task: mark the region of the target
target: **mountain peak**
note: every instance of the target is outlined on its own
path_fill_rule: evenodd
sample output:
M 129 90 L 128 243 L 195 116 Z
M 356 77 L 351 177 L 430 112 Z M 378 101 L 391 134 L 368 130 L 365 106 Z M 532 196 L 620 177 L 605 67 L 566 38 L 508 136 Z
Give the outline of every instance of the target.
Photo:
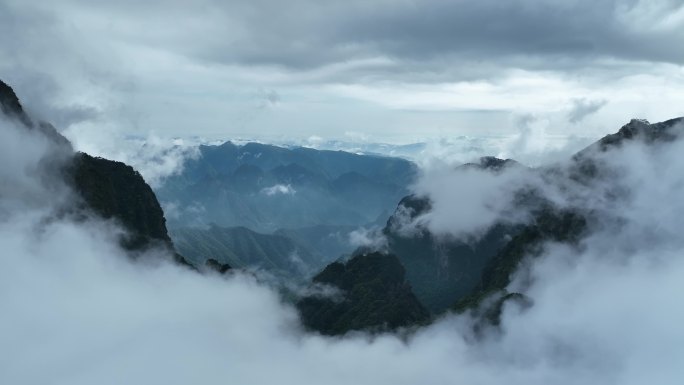
M 15 119 L 22 123 L 27 129 L 36 129 L 59 146 L 60 149 L 69 152 L 73 151 L 71 144 L 67 139 L 56 130 L 56 128 L 49 123 L 40 121 L 36 123 L 27 115 L 18 97 L 12 88 L 0 79 L 0 112 L 11 119 Z
M 632 118 L 628 124 L 629 125 L 650 125 L 650 123 L 647 119 L 637 118 Z
M 680 117 L 657 123 L 651 123 L 647 120 L 634 118 L 628 123 L 622 126 L 618 132 L 604 136 L 604 137 L 580 151 L 576 153 L 573 157 L 576 161 L 581 160 L 586 161 L 596 151 L 604 152 L 614 147 L 621 146 L 625 141 L 640 140 L 648 144 L 663 142 L 670 142 L 676 139 L 681 134 L 684 129 L 684 117 Z
M 640 138 L 644 140 L 648 143 L 659 141 L 670 141 L 674 139 L 678 136 L 679 132 L 674 131 L 679 127 L 684 127 L 684 118 L 680 117 L 662 122 L 651 124 L 648 120 L 642 119 L 631 119 L 629 123 L 625 125 L 615 134 L 608 135 L 600 140 L 601 149 L 605 150 L 608 147 L 621 144 L 625 140 Z
M 30 126 L 30 120 L 26 114 L 14 90 L 7 84 L 0 79 L 0 106 L 2 113 L 10 117 L 18 119 L 23 123 Z
M 326 335 L 341 335 L 352 330 L 381 331 L 393 330 L 423 323 L 429 319 L 429 313 L 417 299 L 405 277 L 405 270 L 396 256 L 376 252 L 357 256 L 344 263 L 335 261 L 313 278 L 313 282 L 334 287 L 342 291 L 343 299 L 313 296 L 305 297 L 297 303 L 304 325 L 308 328 Z

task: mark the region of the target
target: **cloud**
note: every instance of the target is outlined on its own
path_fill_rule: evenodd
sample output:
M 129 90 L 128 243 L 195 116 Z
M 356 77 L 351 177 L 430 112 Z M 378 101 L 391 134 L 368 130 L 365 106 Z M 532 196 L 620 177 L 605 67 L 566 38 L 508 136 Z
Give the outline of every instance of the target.
M 202 0 L 192 4 L 177 2 L 170 4 L 68 0 L 59 3 L 7 0 L 0 4 L 0 31 L 1 77 L 14 86 L 34 115 L 49 118 L 59 129 L 100 132 L 103 125 L 122 135 L 202 136 L 219 139 L 241 136 L 268 138 L 321 136 L 327 138 L 343 137 L 345 132 L 377 133 L 382 141 L 418 141 L 426 136 L 509 135 L 515 128 L 514 116 L 542 112 L 558 115 L 549 128 L 557 133 L 590 136 L 604 131 L 608 123 L 637 116 L 658 120 L 682 114 L 681 48 L 665 42 L 682 40 L 682 7 L 674 1 L 609 0 L 600 4 L 586 0 L 500 2 L 492 0 L 474 2 L 430 0 L 417 5 L 407 1 L 295 1 L 287 6 L 271 1 L 230 1 Z M 568 122 L 567 100 L 579 99 L 611 101 L 581 127 Z M 307 10 L 290 14 L 290 8 Z M 35 36 L 51 36 L 49 42 Z M 271 15 L 284 15 L 274 21 Z
M 275 90 L 271 89 L 268 90 L 266 89 L 259 90 L 258 96 L 259 102 L 257 108 L 260 109 L 265 109 L 277 107 L 281 103 L 282 99 L 279 93 Z
M 72 142 L 77 150 L 93 155 L 123 162 L 132 166 L 141 173 L 147 183 L 154 187 L 159 187 L 167 177 L 181 173 L 187 160 L 196 159 L 200 156 L 199 145 L 203 140 L 195 138 L 187 139 L 162 137 L 151 133 L 145 137 L 127 136 L 122 136 L 119 130 L 105 125 L 96 131 L 92 130 L 92 126 L 85 128 L 72 128 L 63 132 Z
M 289 184 L 286 185 L 282 184 L 276 184 L 276 185 L 262 189 L 261 193 L 268 195 L 266 196 L 283 195 L 294 195 L 297 191 Z
M 572 102 L 572 107 L 568 114 L 568 118 L 569 122 L 574 124 L 578 123 L 582 121 L 587 117 L 595 113 L 608 103 L 606 100 L 588 100 L 583 98 L 581 99 L 574 99 Z
M 496 172 L 469 167 L 455 169 L 451 164 L 436 165 L 424 171 L 413 189 L 416 195 L 429 198 L 432 206 L 429 212 L 418 215 L 405 215 L 402 232 L 411 234 L 409 229 L 424 228 L 437 235 L 444 236 L 449 235 L 462 239 L 479 236 L 499 221 L 511 223 L 523 222 L 528 218 L 514 210 L 509 210 L 513 205 L 516 192 L 524 187 L 535 177 L 530 170 L 523 167 L 512 167 Z
M 3 182 L 0 186 L 0 217 L 8 216 L 12 211 L 24 209 L 28 210 L 45 206 L 45 201 L 51 201 L 56 205 L 70 198 L 69 190 L 58 180 L 53 176 L 61 172 L 59 166 L 67 158 L 66 149 L 59 148 L 48 138 L 35 130 L 28 130 L 18 122 L 0 117 L 0 140 L 3 144 L 0 154 L 0 178 Z
M 378 228 L 372 229 L 360 228 L 349 233 L 348 238 L 351 245 L 356 248 L 360 248 L 369 249 L 375 251 L 377 250 L 382 251 L 387 249 L 387 239 Z
M 493 152 L 499 157 L 513 159 L 530 166 L 538 166 L 565 160 L 578 151 L 594 142 L 595 138 L 570 134 L 560 134 L 553 131 L 554 126 L 560 126 L 559 117 L 548 113 L 540 113 L 536 114 L 525 114 L 516 117 L 515 124 L 517 132 L 509 137 L 502 140 L 497 152 Z
M 130 2 L 98 2 L 96 7 L 80 1 L 71 1 L 65 11 L 79 10 L 79 16 L 101 21 L 107 14 L 125 16 L 125 22 L 112 26 L 113 33 L 123 41 L 149 47 L 161 47 L 172 52 L 214 63 L 271 66 L 299 69 L 323 68 L 346 62 L 384 60 L 383 70 L 409 73 L 456 54 L 466 61 L 486 57 L 505 57 L 521 66 L 545 66 L 534 57 L 558 58 L 556 66 L 570 66 L 600 57 L 633 60 L 680 62 L 684 56 L 682 49 L 665 43 L 682 36 L 682 18 L 666 16 L 681 13 L 681 4 L 671 1 L 612 0 L 598 4 L 584 0 L 540 1 L 525 0 L 503 3 L 493 0 L 470 2 L 427 1 L 419 6 L 410 2 L 397 2 L 386 0 L 364 1 L 334 1 L 320 2 L 299 0 L 287 6 L 307 11 L 288 13 L 281 4 L 270 1 L 237 1 L 228 3 L 210 0 L 203 0 L 200 6 L 184 6 L 179 3 L 172 7 Z M 153 20 L 144 18 L 151 11 L 161 16 Z M 275 20 L 270 17 L 267 9 L 283 16 Z M 372 67 L 366 66 L 364 73 L 372 76 Z M 178 28 L 171 28 L 171 19 Z

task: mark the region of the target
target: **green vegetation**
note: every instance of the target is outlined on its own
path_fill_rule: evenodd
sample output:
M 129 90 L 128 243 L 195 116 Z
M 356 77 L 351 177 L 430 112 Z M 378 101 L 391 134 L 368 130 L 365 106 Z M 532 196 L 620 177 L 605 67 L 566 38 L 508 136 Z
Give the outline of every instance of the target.
M 309 296 L 296 303 L 305 326 L 310 329 L 329 335 L 340 335 L 352 330 L 383 331 L 425 323 L 430 315 L 413 294 L 410 286 L 405 278 L 405 271 L 395 256 L 378 253 L 373 253 L 358 256 L 345 263 L 336 262 L 329 265 L 313 279 L 313 283 L 330 285 L 342 291 L 342 298 L 332 297 Z

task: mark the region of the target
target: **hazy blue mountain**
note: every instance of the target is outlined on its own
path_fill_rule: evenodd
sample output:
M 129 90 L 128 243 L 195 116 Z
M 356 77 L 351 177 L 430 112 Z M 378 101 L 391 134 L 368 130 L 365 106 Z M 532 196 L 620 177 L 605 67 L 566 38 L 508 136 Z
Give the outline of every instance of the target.
M 314 253 L 321 256 L 321 260 L 329 263 L 343 255 L 351 254 L 355 246 L 350 243 L 350 233 L 358 228 L 357 226 L 337 225 L 319 225 L 306 227 L 290 229 L 279 229 L 274 234 L 285 236 L 305 246 Z
M 312 252 L 305 246 L 285 236 L 258 233 L 244 227 L 232 227 L 226 228 L 213 225 L 206 228 L 191 227 L 170 229 L 176 247 L 190 262 L 197 266 L 204 266 L 209 260 L 213 260 L 219 264 L 227 264 L 234 268 L 256 268 L 292 278 L 302 278 L 309 277 L 324 266 L 330 260 L 322 260 L 320 256 Z
M 175 216 L 170 219 L 170 227 L 215 224 L 226 227 L 244 226 L 259 232 L 273 232 L 279 229 L 292 229 L 316 226 L 358 226 L 377 221 L 378 217 L 392 211 L 397 201 L 408 193 L 407 187 L 412 181 L 416 172 L 415 164 L 402 159 L 378 156 L 360 155 L 339 151 L 320 151 L 302 147 L 286 148 L 250 142 L 240 146 L 228 142 L 217 146 L 199 146 L 199 158 L 188 160 L 181 174 L 169 178 L 156 191 L 163 204 L 174 208 Z

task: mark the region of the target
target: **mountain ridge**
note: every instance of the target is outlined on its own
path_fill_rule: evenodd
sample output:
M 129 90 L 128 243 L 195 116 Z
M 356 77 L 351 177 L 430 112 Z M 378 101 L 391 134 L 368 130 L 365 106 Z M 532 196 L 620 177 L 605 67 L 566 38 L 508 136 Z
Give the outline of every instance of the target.
M 199 145 L 199 157 L 186 160 L 182 172 L 167 179 L 155 190 L 163 203 L 185 207 L 200 207 L 202 212 L 181 211 L 177 217 L 170 220 L 170 226 L 181 226 L 188 223 L 203 225 L 214 223 L 224 227 L 245 226 L 255 231 L 269 233 L 282 229 L 288 229 L 322 225 L 351 225 L 362 226 L 375 221 L 381 214 L 389 212 L 394 208 L 388 202 L 397 200 L 406 193 L 417 172 L 415 164 L 403 159 L 388 157 L 360 155 L 339 151 L 318 150 L 301 147 L 288 148 L 256 143 L 249 143 L 239 146 L 229 141 L 217 146 Z
M 76 218 L 83 216 L 83 210 L 91 212 L 104 219 L 113 219 L 120 223 L 127 232 L 120 239 L 120 245 L 134 256 L 150 247 L 161 247 L 168 250 L 174 261 L 183 265 L 191 266 L 175 249 L 166 229 L 166 219 L 155 194 L 139 173 L 124 163 L 91 156 L 81 152 L 74 152 L 70 142 L 50 124 L 45 122 L 34 122 L 25 111 L 14 90 L 0 79 L 0 109 L 7 118 L 15 121 L 26 130 L 37 130 L 53 143 L 53 153 L 59 153 L 60 159 L 51 153 L 49 159 L 45 159 L 44 166 L 57 173 L 77 193 L 79 200 L 75 207 Z
M 446 251 L 462 269 L 463 258 L 479 250 L 483 252 L 477 258 L 484 258 L 475 269 L 469 269 L 470 283 L 460 291 L 439 286 L 433 291 L 443 296 L 437 306 L 428 301 L 428 308 L 434 316 L 451 311 L 459 313 L 470 311 L 477 321 L 473 326 L 476 332 L 485 327 L 498 325 L 503 307 L 506 303 L 517 302 L 523 309 L 534 305 L 524 294 L 506 290 L 513 276 L 525 258 L 533 258 L 542 252 L 541 246 L 547 242 L 561 243 L 577 249 L 597 214 L 572 207 L 558 207 L 534 190 L 519 191 L 515 201 L 529 206 L 531 218 L 528 223 L 512 226 L 496 224 L 475 245 L 459 248 L 460 242 L 438 245 L 429 232 L 424 231 L 410 236 L 393 233 L 392 227 L 397 215 L 413 217 L 430 210 L 432 205 L 428 198 L 409 195 L 401 199 L 394 214 L 388 221 L 383 233 L 388 239 L 388 245 L 384 255 L 400 254 L 396 259 L 405 269 L 405 276 L 420 303 L 424 305 L 427 298 L 422 288 L 426 284 L 415 276 L 417 270 L 422 271 L 417 263 L 429 262 L 425 280 L 430 284 L 438 283 L 441 275 L 433 268 L 444 261 L 435 254 L 435 250 Z M 671 141 L 681 136 L 684 131 L 684 118 L 677 118 L 658 123 L 651 124 L 641 120 L 632 120 L 614 134 L 609 134 L 577 153 L 568 160 L 569 179 L 584 185 L 602 177 L 601 163 L 595 160 L 597 154 L 607 152 L 632 140 L 642 140 L 647 144 Z M 330 325 L 326 325 L 325 311 L 331 304 L 310 301 L 305 309 L 300 309 L 304 317 L 314 317 L 307 322 L 310 327 L 327 332 Z M 499 172 L 508 165 L 521 166 L 513 161 L 487 157 L 474 164 L 467 164 L 461 167 L 475 167 L 488 172 Z M 542 175 L 562 175 L 554 167 L 532 170 Z M 344 285 L 359 285 L 374 280 L 373 276 L 357 276 L 355 281 Z M 369 325 L 346 323 L 345 330 L 362 330 Z M 346 263 L 366 259 L 367 253 L 362 250 Z M 327 275 L 341 274 L 340 269 L 330 266 L 324 270 Z M 486 238 L 503 229 L 505 236 L 491 240 Z M 423 253 L 423 261 L 415 255 Z M 335 283 L 334 279 L 328 277 L 327 282 Z M 495 245 L 497 239 L 505 241 Z

